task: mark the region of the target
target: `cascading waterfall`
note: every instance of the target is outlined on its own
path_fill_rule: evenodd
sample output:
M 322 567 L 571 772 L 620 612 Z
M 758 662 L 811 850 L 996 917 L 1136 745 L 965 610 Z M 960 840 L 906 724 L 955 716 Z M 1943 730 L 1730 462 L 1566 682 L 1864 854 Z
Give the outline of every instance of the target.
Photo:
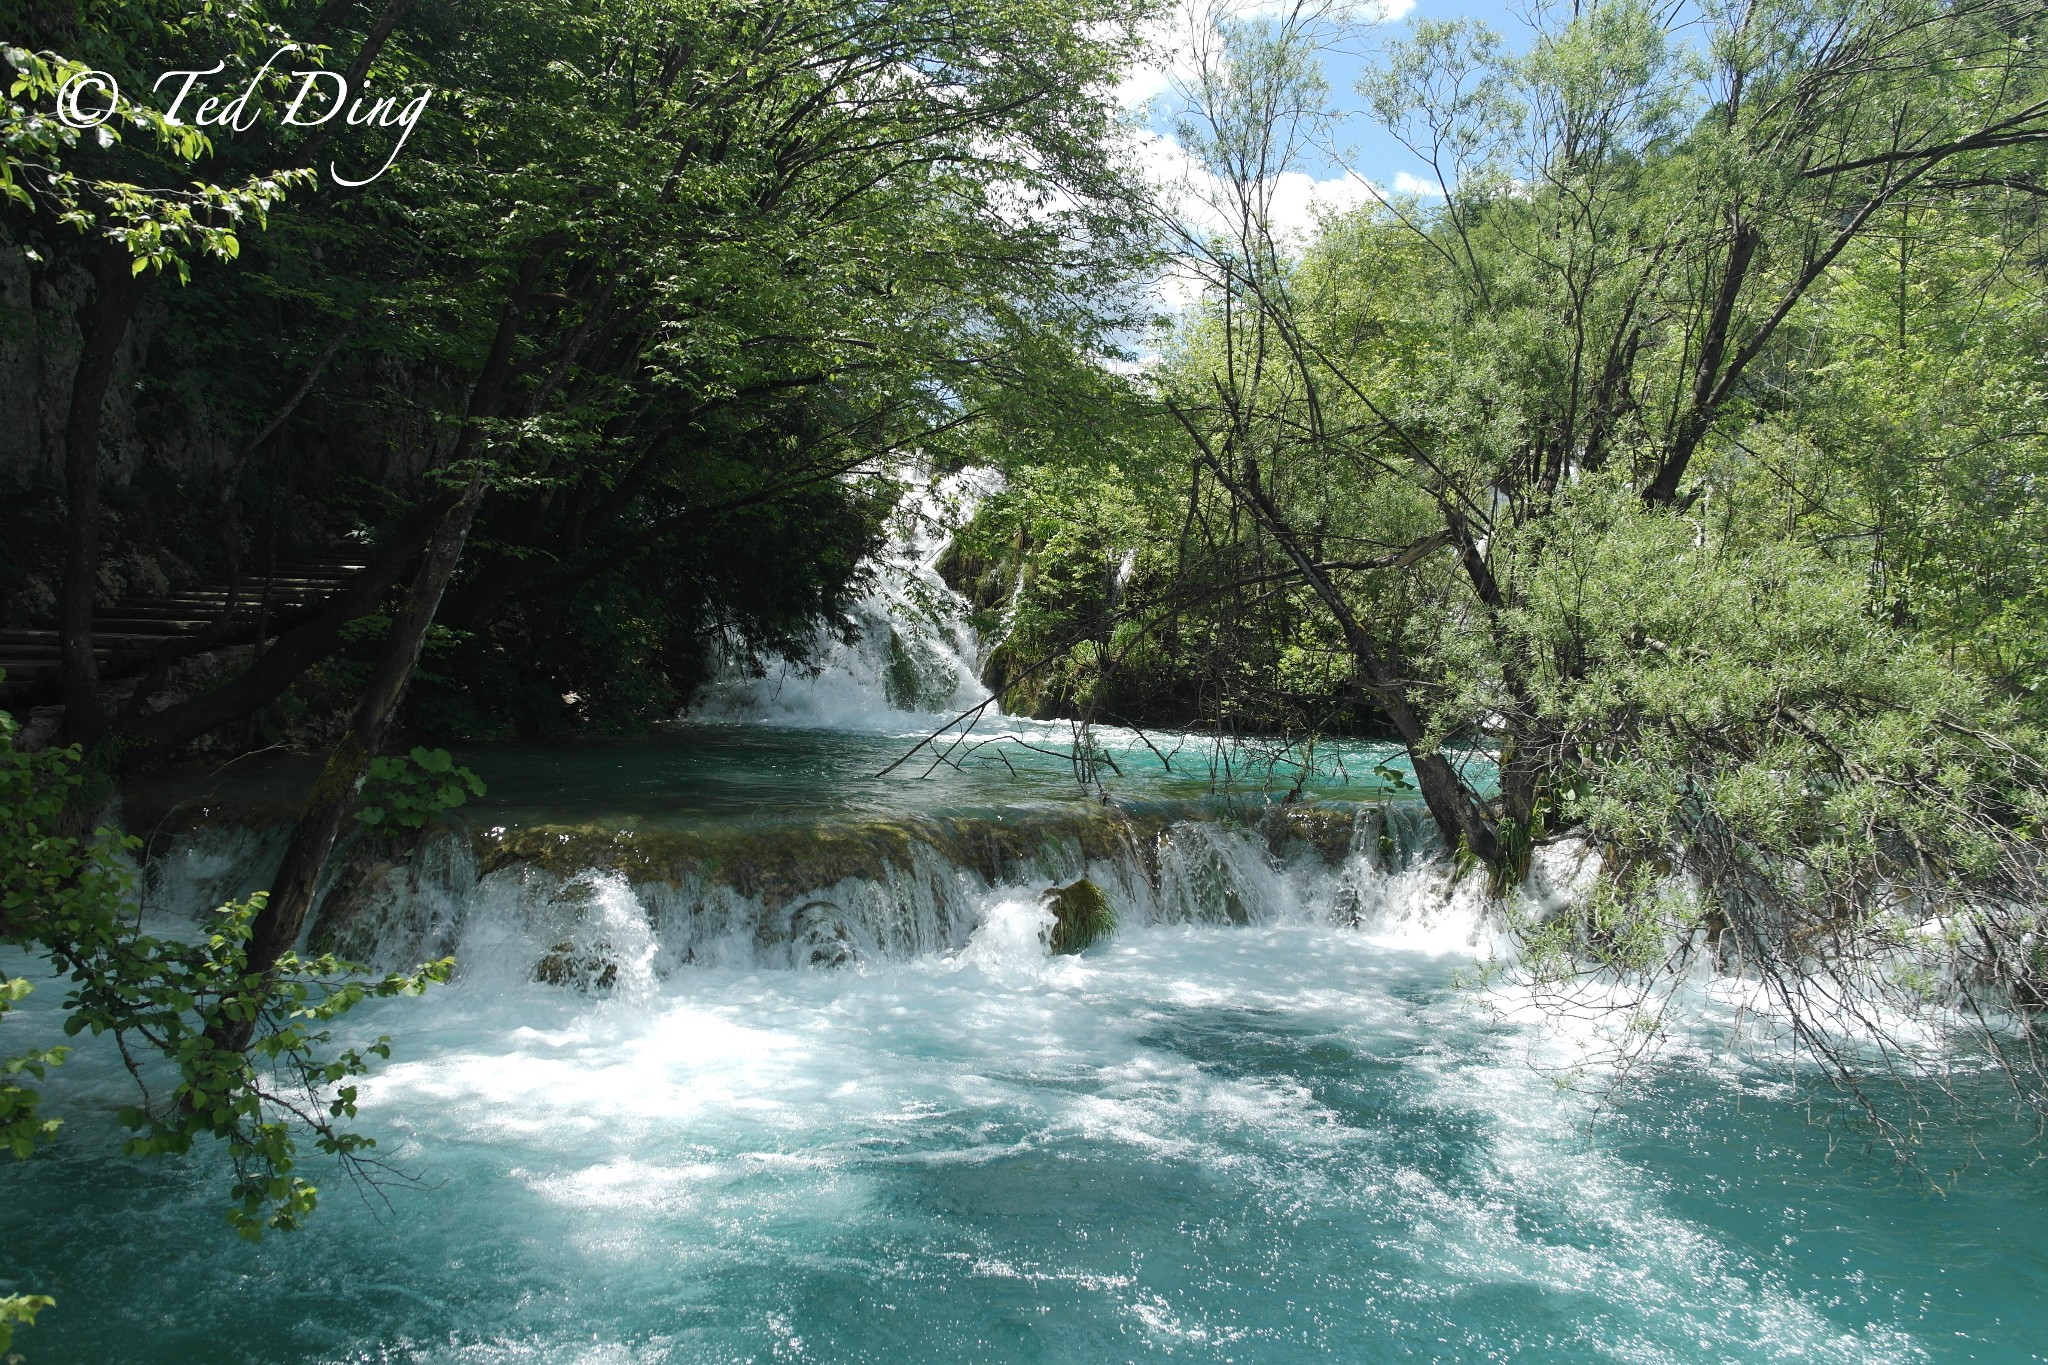
M 887 544 L 869 565 L 871 587 L 850 613 L 856 631 L 851 643 L 821 629 L 812 666 L 773 662 L 764 676 L 754 677 L 736 663 L 693 706 L 692 717 L 706 721 L 737 720 L 844 729 L 904 730 L 921 717 L 946 718 L 988 700 L 979 678 L 979 648 L 965 601 L 946 584 L 936 568 L 954 533 L 972 517 L 975 506 L 1000 486 L 999 473 L 972 468 L 936 478 L 911 471 L 907 492 L 889 518 Z
M 466 972 L 600 991 L 686 968 L 830 967 L 960 953 L 994 908 L 1083 877 L 1098 884 L 1123 925 L 1302 922 L 1435 933 L 1441 920 L 1468 944 L 1481 936 L 1479 907 L 1452 900 L 1437 833 L 1415 805 L 1335 805 L 1289 812 L 1257 803 L 1220 812 L 1187 802 L 1009 815 L 996 824 L 932 812 L 887 823 L 794 820 L 649 832 L 529 823 L 478 830 L 460 823 L 409 842 L 366 836 L 331 870 L 311 932 L 312 946 L 385 969 L 453 953 Z M 996 471 L 972 468 L 937 477 L 912 469 L 857 608 L 852 642 L 821 630 L 816 671 L 783 664 L 756 678 L 735 663 L 697 704 L 691 722 L 914 735 L 978 705 L 1043 748 L 1071 740 L 1058 727 L 1001 716 L 977 676 L 981 650 L 966 603 L 936 570 L 955 533 L 1002 483 Z M 153 849 L 147 882 L 154 906 L 190 915 L 266 884 L 284 843 L 282 829 L 196 828 Z M 1118 586 L 1133 572 L 1136 551 L 1123 551 L 1111 567 Z
M 1123 926 L 1316 923 L 1477 943 L 1489 932 L 1477 901 L 1453 882 L 1427 817 L 1409 805 L 1220 811 L 1157 803 L 1128 812 L 1111 807 L 863 822 L 838 828 L 792 823 L 725 831 L 599 833 L 575 828 L 435 830 L 403 849 L 364 848 L 329 880 L 313 946 L 386 970 L 451 953 L 467 974 L 593 990 L 639 989 L 690 966 L 732 970 L 839 967 L 958 953 L 997 906 L 1085 878 L 1101 889 Z M 159 915 L 189 917 L 266 882 L 282 851 L 281 831 L 199 828 L 169 840 L 151 864 L 148 899 Z
M 86 1037 L 66 1068 L 69 1148 L 1 1172 L 0 1292 L 47 1292 L 90 1311 L 45 1314 L 30 1359 L 142 1362 L 388 1361 L 664 1365 L 696 1360 L 980 1361 L 1445 1359 L 1906 1361 L 2024 1357 L 2048 1327 L 2024 1230 L 2048 1210 L 2025 1164 L 1998 1165 L 1938 1202 L 1890 1192 L 1812 1133 L 1774 1075 L 1687 1031 L 1673 1065 L 1637 1108 L 1616 1110 L 1552 1080 L 1584 1064 L 1571 1034 L 1522 1022 L 1510 992 L 1454 989 L 1450 975 L 1492 951 L 1471 878 L 1451 885 L 1428 822 L 1412 807 L 1186 809 L 1089 806 L 966 817 L 672 830 L 548 826 L 444 831 L 359 861 L 326 932 L 393 962 L 454 949 L 460 975 L 422 1000 L 372 1002 L 338 1043 L 391 1035 L 397 1052 L 361 1087 L 359 1123 L 391 1166 L 420 1180 L 362 1201 L 335 1186 L 308 1233 L 239 1246 L 219 1228 L 229 1170 L 219 1151 L 107 1173 L 133 1086 L 111 1045 Z M 151 890 L 156 914 L 191 910 L 275 860 L 275 837 L 197 830 L 159 850 Z M 1087 875 L 1124 920 L 1114 941 L 1075 957 L 1048 955 L 1046 888 Z M 1532 912 L 1569 896 L 1583 863 L 1549 848 L 1527 887 Z M 27 1001 L 21 1045 L 57 1039 L 54 988 Z M 1928 1286 L 1927 1255 L 1971 1267 L 1966 1284 Z M 1998 1132 L 1970 1132 L 1974 1160 L 1999 1161 Z

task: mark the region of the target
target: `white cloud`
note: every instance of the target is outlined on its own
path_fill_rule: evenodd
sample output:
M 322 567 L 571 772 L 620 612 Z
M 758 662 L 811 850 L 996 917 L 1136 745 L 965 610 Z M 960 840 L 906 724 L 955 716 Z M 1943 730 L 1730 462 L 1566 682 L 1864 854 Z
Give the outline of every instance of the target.
M 1332 17 L 1342 17 L 1358 23 L 1395 22 L 1407 16 L 1414 8 L 1416 0 L 1356 0 L 1348 5 L 1342 0 L 1333 0 L 1327 4 Z M 1291 11 L 1300 0 L 1217 0 L 1215 11 L 1222 17 L 1235 20 L 1279 16 Z M 1317 0 L 1306 0 L 1306 6 L 1315 4 Z
M 1439 198 L 1444 196 L 1444 188 L 1435 182 L 1411 174 L 1405 171 L 1396 172 L 1393 181 L 1393 188 L 1397 193 L 1417 195 L 1422 197 Z
M 1214 61 L 1215 22 L 1281 16 L 1300 0 L 1183 0 L 1144 34 L 1149 57 L 1126 73 L 1114 92 L 1119 104 L 1142 120 L 1150 117 L 1154 101 L 1197 84 L 1200 53 L 1206 48 Z M 1233 234 L 1242 212 L 1235 187 L 1211 172 L 1175 140 L 1154 130 L 1135 128 L 1135 154 L 1144 175 L 1159 192 L 1164 209 L 1195 234 Z M 1349 170 L 1322 178 L 1290 169 L 1260 184 L 1265 219 L 1276 236 L 1288 247 L 1304 244 L 1322 215 L 1354 209 L 1383 197 L 1380 188 Z M 1330 19 L 1362 23 L 1394 23 L 1412 12 L 1416 0 L 1328 0 Z M 1160 302 L 1170 311 L 1183 312 L 1198 301 L 1204 289 L 1199 264 L 1184 260 L 1159 283 Z M 1436 187 L 1411 175 L 1396 180 L 1395 189 L 1406 194 L 1441 194 Z
M 1173 139 L 1149 131 L 1138 133 L 1137 155 L 1145 177 L 1157 189 L 1162 208 L 1192 234 L 1231 237 L 1240 229 L 1241 208 L 1236 186 L 1216 175 Z M 1324 179 L 1289 170 L 1257 186 L 1267 224 L 1284 249 L 1305 246 L 1322 216 L 1354 209 L 1382 198 L 1381 189 L 1352 171 Z M 1198 304 L 1208 285 L 1209 268 L 1199 250 L 1182 257 L 1159 281 L 1156 293 L 1161 306 L 1169 313 L 1184 313 Z
M 1138 161 L 1148 181 L 1161 191 L 1165 205 L 1188 227 L 1200 232 L 1229 232 L 1235 229 L 1241 213 L 1237 187 L 1208 169 L 1176 141 L 1153 131 L 1138 132 Z M 1264 199 L 1264 215 L 1273 232 L 1282 239 L 1301 241 L 1324 214 L 1351 210 L 1380 198 L 1381 190 L 1355 171 L 1321 179 L 1299 171 L 1285 171 L 1260 184 L 1255 191 Z
M 1282 15 L 1297 0 L 1188 0 L 1154 21 L 1143 35 L 1149 58 L 1133 66 L 1115 88 L 1115 96 L 1122 108 L 1140 112 L 1177 82 L 1186 83 L 1194 74 L 1193 54 L 1199 34 L 1215 20 L 1241 20 Z M 1349 7 L 1349 18 L 1358 23 L 1394 23 L 1404 18 L 1414 10 L 1416 0 L 1359 0 Z
M 1319 179 L 1300 172 L 1284 172 L 1272 183 L 1269 219 L 1276 233 L 1285 238 L 1298 240 L 1305 237 L 1321 216 L 1352 210 L 1379 199 L 1378 191 L 1369 181 L 1353 172 L 1326 179 Z
M 1166 64 L 1135 64 L 1114 88 L 1113 95 L 1120 108 L 1133 111 L 1143 110 L 1156 98 L 1168 89 L 1173 80 Z

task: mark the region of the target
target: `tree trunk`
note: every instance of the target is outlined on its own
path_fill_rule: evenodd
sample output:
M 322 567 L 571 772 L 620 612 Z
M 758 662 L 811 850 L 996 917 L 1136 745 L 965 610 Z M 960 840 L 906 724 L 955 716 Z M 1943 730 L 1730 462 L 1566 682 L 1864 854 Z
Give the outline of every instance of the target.
M 1462 848 L 1497 871 L 1505 866 L 1506 850 L 1490 818 L 1448 759 L 1426 743 L 1426 727 L 1407 700 L 1406 686 L 1329 576 L 1321 571 L 1260 483 L 1255 462 L 1246 459 L 1241 477 L 1216 458 L 1195 424 L 1176 407 L 1170 408 L 1204 452 L 1204 461 L 1222 486 L 1263 524 L 1339 624 L 1365 685 L 1392 722 L 1411 759 L 1422 798 L 1448 844 Z
M 348 731 L 332 749 L 302 814 L 266 904 L 256 920 L 248 949 L 247 971 L 267 973 L 295 945 L 309 913 L 321 872 L 355 803 L 372 758 L 385 741 L 445 591 L 458 563 L 486 487 L 479 471 L 437 527 L 373 677 L 360 698 Z M 216 1043 L 239 1051 L 247 1047 L 254 1033 L 255 1020 L 236 1022 L 213 1035 Z
M 300 819 L 267 902 L 254 924 L 246 961 L 247 972 L 267 974 L 293 948 L 309 914 L 319 877 L 361 788 L 371 760 L 387 736 L 445 592 L 459 562 L 487 486 L 485 468 L 476 466 L 462 493 L 439 522 L 377 668 L 360 699 L 347 734 L 333 747 Z M 547 255 L 538 247 L 523 260 L 489 352 L 470 397 L 465 424 L 448 462 L 458 469 L 472 457 L 479 435 L 479 421 L 499 415 L 512 366 L 513 350 Z M 257 1021 L 237 1021 L 208 1032 L 215 1043 L 241 1052 L 250 1044 Z
M 346 591 L 315 618 L 278 637 L 245 671 L 210 691 L 158 711 L 124 717 L 117 727 L 125 762 L 163 752 L 250 715 L 277 698 L 315 664 L 332 655 L 342 645 L 345 626 L 373 611 L 429 542 L 453 501 L 453 495 L 437 495 L 393 527 L 365 570 L 351 580 Z
M 144 281 L 134 274 L 129 253 L 116 243 L 105 243 L 93 254 L 94 294 L 82 317 L 82 348 L 73 380 L 64 436 L 64 465 L 68 518 L 65 565 L 59 591 L 60 662 L 65 738 L 89 746 L 98 740 L 104 728 L 92 617 L 97 594 L 101 517 L 99 470 L 105 399 L 136 308 L 144 292 Z

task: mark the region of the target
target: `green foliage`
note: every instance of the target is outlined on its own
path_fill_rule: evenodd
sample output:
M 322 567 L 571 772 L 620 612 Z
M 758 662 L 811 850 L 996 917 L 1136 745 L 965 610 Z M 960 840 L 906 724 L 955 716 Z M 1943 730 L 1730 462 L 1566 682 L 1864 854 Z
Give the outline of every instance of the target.
M 1871 610 L 1918 634 L 1962 667 L 1981 675 L 2040 719 L 2048 673 L 2048 565 L 2037 551 L 2048 534 L 2048 391 L 2039 359 L 2048 343 L 2048 302 L 2028 219 L 1976 204 L 1934 211 L 1918 206 L 1901 209 L 1842 259 L 1790 356 L 1773 376 L 1789 398 L 1714 456 L 1703 477 L 1715 495 L 1714 519 L 1727 535 L 1785 534 L 1813 545 L 1844 565 L 1865 565 Z
M 1382 761 L 1373 765 L 1372 773 L 1389 789 L 1395 792 L 1413 792 L 1416 787 L 1409 774 Z
M 1636 0 L 1537 10 L 1521 51 L 1474 23 L 1417 22 L 1361 85 L 1380 121 L 1434 172 L 1440 195 L 1387 198 L 1296 234 L 1272 218 L 1273 189 L 1326 130 L 1315 52 L 1342 40 L 1315 6 L 1221 27 L 1182 90 L 1211 202 L 1174 233 L 1182 270 L 1203 288 L 1149 379 L 1185 479 L 1170 496 L 1145 483 L 1146 521 L 1173 586 L 1119 630 L 1231 641 L 1244 675 L 1217 670 L 1200 703 L 1214 724 L 1263 691 L 1292 703 L 1261 712 L 1296 733 L 1328 725 L 1346 691 L 1368 697 L 1418 765 L 1463 745 L 1497 754 L 1494 790 L 1441 770 L 1420 784 L 1448 848 L 1507 896 L 1543 844 L 1578 837 L 1602 860 L 1586 899 L 1556 919 L 1517 925 L 1540 985 L 1598 984 L 1565 1002 L 1618 1015 L 1631 1048 L 1661 1034 L 1651 1001 L 1703 955 L 1760 981 L 1796 1037 L 1843 1079 L 1851 1066 L 1829 1030 L 1849 1015 L 1905 1077 L 1921 1063 L 1872 1003 L 1939 1007 L 2013 1071 L 2023 1103 L 2048 1113 L 2048 1073 L 2032 1034 L 2017 1051 L 1988 1019 L 2039 1007 L 2048 745 L 2041 737 L 2044 339 L 2048 229 L 2048 12 L 2023 0 L 1954 7 L 1923 0 L 1777 0 L 1672 19 Z M 1023 582 L 1050 609 L 1039 635 L 1086 629 L 1094 604 Z
M 196 179 L 180 190 L 108 178 L 121 172 L 156 179 L 166 167 L 182 170 L 212 155 L 215 144 L 197 125 L 171 119 L 153 107 L 93 86 L 84 106 L 94 116 L 111 103 L 112 114 L 93 128 L 72 127 L 42 106 L 56 106 L 73 84 L 92 75 L 90 64 L 49 51 L 33 52 L 12 45 L 0 48 L 0 58 L 12 72 L 0 114 L 0 200 L 48 215 L 55 223 L 117 243 L 131 256 L 133 273 L 169 270 L 189 283 L 193 261 L 205 257 L 231 262 L 241 256 L 240 230 L 266 227 L 269 213 L 293 189 L 312 185 L 315 172 L 302 168 L 259 174 L 232 188 Z M 119 157 L 130 133 L 147 135 L 153 154 Z M 73 161 L 95 166 L 109 175 L 71 169 Z M 281 72 L 270 83 L 282 88 Z
M 493 490 L 441 617 L 459 636 L 408 693 L 408 725 L 444 737 L 641 728 L 675 714 L 727 655 L 757 663 L 805 656 L 854 601 L 903 464 L 1042 463 L 1084 454 L 1124 387 L 1102 367 L 1147 311 L 1126 286 L 1152 255 L 1112 90 L 1153 0 L 987 0 L 852 7 L 821 0 L 768 8 L 610 0 L 407 8 L 386 33 L 360 5 L 187 6 L 140 0 L 80 12 L 64 57 L 28 53 L 13 126 L 47 142 L 69 136 L 49 115 L 55 89 L 82 63 L 109 70 L 133 92 L 202 51 L 229 59 L 204 89 L 238 88 L 272 50 L 290 44 L 280 71 L 363 51 L 367 89 L 436 92 L 388 175 L 347 193 L 271 168 L 339 165 L 346 175 L 383 150 L 384 130 L 281 128 L 276 90 L 259 84 L 269 114 L 242 132 L 165 126 L 166 144 L 127 121 L 122 141 L 59 146 L 96 226 L 85 236 L 60 221 L 54 179 L 29 169 L 7 225 L 51 282 L 96 264 L 109 232 L 167 271 L 239 253 L 236 269 L 150 304 L 134 391 L 150 415 L 136 476 L 159 489 L 120 523 L 125 548 L 222 572 L 348 543 L 372 548 L 451 480 L 485 468 Z M 90 186 L 184 186 L 191 153 L 226 190 L 165 190 L 152 205 L 110 204 Z M 74 291 L 38 292 L 36 326 L 72 327 L 78 303 Z M 243 449 L 221 480 L 182 466 L 198 447 Z M 55 539 L 23 555 L 22 575 L 56 573 Z M 372 645 L 353 637 L 323 663 L 335 677 Z M 295 701 L 324 710 L 332 698 L 309 682 Z
M 472 796 L 485 795 L 485 782 L 469 768 L 456 766 L 447 750 L 415 746 L 407 756 L 380 756 L 371 761 L 364 790 L 364 803 L 355 818 L 370 829 L 393 826 L 420 830 L 435 813 L 461 806 Z
M 944 570 L 977 603 L 983 637 L 995 640 L 986 679 L 1012 713 L 1089 718 L 1150 726 L 1212 725 L 1229 731 L 1350 733 L 1376 720 L 1355 691 L 1351 661 L 1338 633 L 1306 590 L 1276 582 L 1275 564 L 1256 546 L 1228 543 L 1231 513 L 1214 486 L 1190 480 L 1184 457 L 1157 421 L 1126 418 L 1126 426 L 1097 451 L 1094 463 L 1027 468 L 979 511 Z
M 332 1023 L 366 999 L 416 994 L 447 977 L 453 962 L 444 960 L 413 971 L 366 979 L 359 968 L 326 955 L 308 960 L 286 954 L 269 975 L 246 970 L 246 945 L 264 894 L 216 910 L 201 942 L 157 938 L 125 931 L 65 942 L 56 953 L 74 981 L 65 1031 L 140 1038 L 176 1067 L 176 1081 L 168 1093 L 122 1111 L 121 1122 L 135 1132 L 123 1149 L 132 1156 L 186 1153 L 197 1136 L 222 1140 L 236 1171 L 227 1218 L 242 1236 L 259 1240 L 266 1230 L 296 1230 L 317 1203 L 317 1188 L 296 1174 L 299 1133 L 311 1132 L 316 1151 L 346 1160 L 374 1147 L 375 1140 L 340 1127 L 334 1120 L 355 1117 L 357 1088 L 349 1082 L 368 1071 L 370 1057 L 389 1058 L 389 1038 L 323 1056 Z M 218 1046 L 209 1035 L 224 1024 L 259 1019 L 262 1027 L 247 1054 Z
M 175 1081 L 162 1096 L 144 1089 L 143 1103 L 121 1111 L 121 1122 L 136 1133 L 123 1147 L 131 1157 L 187 1152 L 197 1136 L 222 1140 L 236 1172 L 227 1219 L 244 1236 L 256 1240 L 268 1229 L 295 1230 L 317 1203 L 317 1189 L 296 1174 L 298 1132 L 310 1131 L 319 1152 L 347 1159 L 375 1145 L 374 1140 L 341 1128 L 333 1120 L 355 1116 L 356 1088 L 347 1082 L 367 1071 L 369 1056 L 389 1057 L 389 1039 L 320 1056 L 332 1036 L 327 1026 L 365 999 L 417 993 L 448 975 L 448 961 L 374 979 L 331 957 L 281 959 L 273 976 L 246 971 L 246 943 L 263 894 L 215 910 L 201 941 L 158 938 L 106 920 L 52 924 L 53 955 L 74 982 L 65 1023 L 66 1033 L 112 1033 L 125 1051 L 138 1039 L 175 1068 Z M 224 1024 L 253 1017 L 264 1025 L 246 1055 L 218 1045 L 209 1034 Z
M 39 1090 L 26 1084 L 26 1080 L 44 1081 L 49 1068 L 60 1064 L 66 1055 L 66 1048 L 37 1049 L 0 1060 L 0 1146 L 18 1158 L 28 1158 L 39 1144 L 54 1138 L 62 1120 L 39 1118 L 36 1111 L 41 1098 Z M 0 979 L 0 1019 L 34 989 L 31 983 L 22 978 Z
M 2048 811 L 2040 736 L 1932 647 L 1870 616 L 1861 577 L 1794 543 L 1726 546 L 1675 514 L 1647 509 L 1618 481 L 1587 481 L 1512 552 L 1523 597 L 1503 623 L 1534 666 L 1529 682 L 1548 747 L 1540 756 L 1562 816 L 1634 862 L 1676 852 L 1726 915 L 1781 950 L 1801 955 L 1800 934 L 1852 934 L 1909 897 L 1923 916 L 1959 915 L 2009 931 L 2001 905 L 2025 906 L 2039 883 L 2029 843 Z
M 0 1295 L 0 1352 L 7 1352 L 11 1345 L 16 1325 L 32 1326 L 39 1311 L 54 1305 L 54 1300 L 46 1296 L 36 1295 Z M 0 1355 L 0 1359 L 11 1360 L 16 1358 Z
M 445 959 L 408 972 L 374 976 L 329 955 L 282 958 L 270 972 L 248 970 L 247 943 L 264 894 L 216 909 L 194 932 L 159 936 L 141 928 L 124 855 L 140 845 L 105 829 L 84 840 L 63 833 L 65 813 L 82 780 L 76 749 L 27 753 L 16 747 L 14 720 L 0 711 L 0 942 L 42 953 L 68 981 L 63 1027 L 67 1035 L 110 1035 L 137 1080 L 141 1101 L 119 1115 L 132 1134 L 123 1149 L 130 1156 L 182 1154 L 203 1136 L 220 1141 L 234 1169 L 226 1218 L 244 1238 L 299 1227 L 317 1204 L 318 1188 L 299 1173 L 302 1140 L 357 1174 L 374 1140 L 343 1126 L 356 1112 L 356 1079 L 391 1052 L 388 1037 L 361 1047 L 332 1048 L 332 1025 L 364 1000 L 413 994 L 447 978 L 453 963 Z M 53 1047 L 0 1061 L 0 1139 L 14 1157 L 26 1157 L 56 1134 L 57 1121 L 40 1118 L 41 1084 L 67 1050 Z M 0 1331 L 30 1320 L 47 1299 L 0 1300 Z M 216 1041 L 240 1021 L 256 1021 L 255 1039 L 245 1052 Z M 28 993 L 28 982 L 13 979 L 0 986 L 0 1016 Z
M 1671 953 L 1674 937 L 1682 943 L 1706 922 L 1697 899 L 1674 889 L 1649 867 L 1637 866 L 1625 874 L 1599 878 L 1566 913 L 1543 919 L 1524 917 L 1515 925 L 1522 956 L 1519 962 L 1537 982 L 1561 985 L 1591 969 L 1616 977 L 1638 979 L 1657 970 Z
M 0 710 L 0 934 L 12 941 L 31 915 L 38 897 L 51 884 L 48 830 L 63 816 L 65 777 L 61 758 L 44 761 L 20 752 L 14 744 L 18 726 L 10 714 Z M 14 1158 L 28 1158 L 39 1144 L 54 1138 L 62 1120 L 40 1118 L 41 1093 L 38 1084 L 67 1054 L 61 1047 L 0 1056 L 0 1143 Z M 0 1020 L 34 989 L 25 978 L 0 978 Z M 58 869 L 69 867 L 59 851 Z

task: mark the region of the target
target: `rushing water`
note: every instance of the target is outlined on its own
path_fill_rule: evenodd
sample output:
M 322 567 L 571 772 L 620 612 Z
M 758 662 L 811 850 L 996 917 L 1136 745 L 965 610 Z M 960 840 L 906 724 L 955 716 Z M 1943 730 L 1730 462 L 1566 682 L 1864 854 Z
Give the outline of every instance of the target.
M 368 1089 L 363 1124 L 421 1185 L 363 1198 L 333 1185 L 311 1230 L 246 1247 L 220 1223 L 221 1162 L 109 1163 L 110 1107 L 126 1098 L 113 1058 L 89 1047 L 66 1079 L 67 1140 L 0 1176 L 7 1217 L 0 1274 L 61 1302 L 22 1343 L 33 1361 L 645 1361 L 2024 1360 L 2046 1341 L 2043 1171 L 1994 1154 L 1943 1198 L 1855 1147 L 1834 1150 L 1780 1085 L 1707 1052 L 1671 1067 L 1625 1109 L 1601 1112 L 1529 1063 L 1553 1043 L 1449 980 L 1470 955 L 1463 921 L 1375 934 L 1309 922 L 1138 928 L 1082 958 L 1047 958 L 1034 897 L 995 892 L 961 951 L 840 971 L 631 973 L 606 997 L 536 984 L 484 944 L 460 983 L 423 1002 L 391 1002 L 362 1024 L 399 1035 L 399 1056 Z
M 882 772 L 977 692 L 973 642 L 931 586 L 936 541 L 917 529 L 892 554 L 857 646 L 817 677 L 732 678 L 707 723 L 633 745 L 497 746 L 461 754 L 492 783 L 490 798 L 416 844 L 365 848 L 332 887 L 319 930 L 356 955 L 392 964 L 453 950 L 458 979 L 421 1000 L 375 1002 L 347 1020 L 347 1040 L 391 1033 L 397 1050 L 364 1087 L 360 1123 L 401 1181 L 355 1189 L 310 1161 L 324 1200 L 308 1231 L 241 1244 L 219 1212 L 230 1179 L 218 1151 L 144 1163 L 115 1157 L 132 1088 L 111 1048 L 87 1039 L 49 1086 L 65 1134 L 32 1161 L 0 1163 L 0 1289 L 59 1299 L 15 1347 L 37 1362 L 819 1362 L 2048 1360 L 2048 1169 L 1997 1122 L 1935 1136 L 1922 1171 L 1969 1168 L 1945 1191 L 1814 1120 L 1833 1100 L 1735 1037 L 1730 1008 L 1702 989 L 1660 1064 L 1614 1103 L 1582 1036 L 1522 1007 L 1513 990 L 1460 981 L 1501 947 L 1469 884 L 1453 888 L 1417 810 L 1392 802 L 1403 769 L 1384 747 L 1350 744 L 1305 755 L 1114 731 L 1092 736 L 1106 761 L 1076 772 L 1063 728 L 991 717 L 961 746 Z M 129 791 L 130 826 L 151 836 L 148 915 L 167 927 L 264 882 L 304 766 L 255 758 L 219 778 Z M 1085 874 L 1119 910 L 1118 935 L 1079 957 L 1048 954 L 1043 890 Z M 6 1052 L 56 1040 L 62 984 L 49 979 L 0 1035 Z M 1568 897 L 1577 865 L 1547 854 L 1530 894 Z M 934 681 L 905 696 L 903 658 Z M 39 964 L 13 954 L 0 972 L 36 976 Z

